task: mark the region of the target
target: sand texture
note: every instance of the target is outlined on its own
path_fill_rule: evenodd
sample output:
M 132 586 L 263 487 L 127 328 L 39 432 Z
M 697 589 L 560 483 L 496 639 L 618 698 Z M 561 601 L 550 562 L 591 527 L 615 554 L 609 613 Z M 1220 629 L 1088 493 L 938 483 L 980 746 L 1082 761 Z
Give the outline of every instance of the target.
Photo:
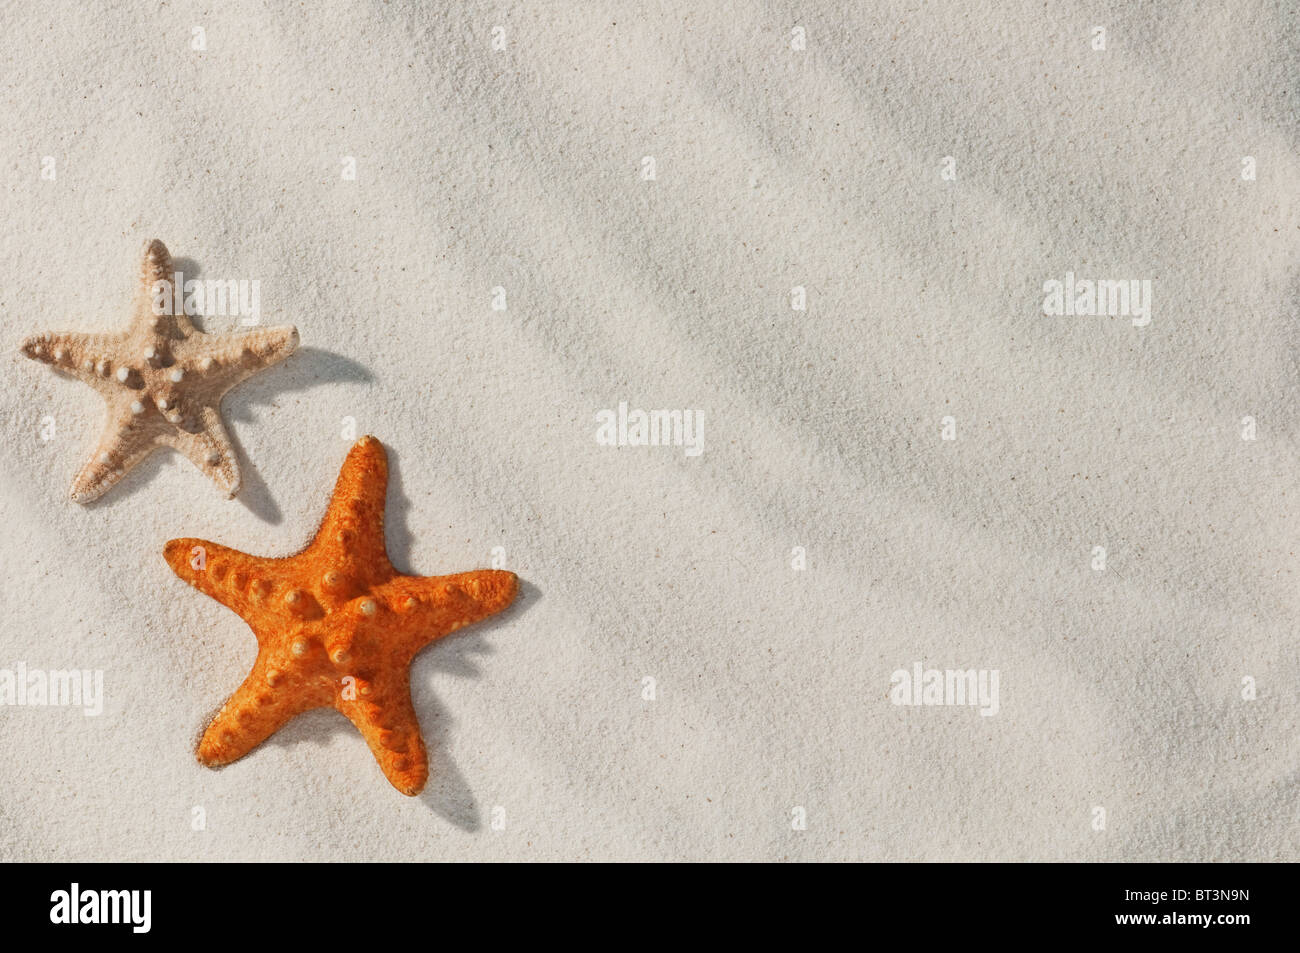
M 3 380 L 0 390 L 0 702 L 5 671 L 102 671 L 102 713 L 70 705 L 0 704 L 0 860 L 1300 860 L 1300 639 L 1297 404 L 1300 218 L 1299 12 L 1288 3 L 576 3 L 72 3 L 67 0 L 0 12 Z M 241 619 L 176 578 L 162 557 L 167 539 L 197 536 L 265 557 L 298 552 L 315 533 L 348 446 L 368 432 L 389 448 L 388 547 L 398 569 L 427 576 L 506 567 L 522 580 L 515 607 L 426 648 L 412 667 L 413 701 L 429 748 L 430 782 L 417 799 L 393 791 L 356 730 L 334 710 L 304 714 L 240 762 L 210 771 L 193 754 L 201 730 L 250 669 L 257 645 Z M 92 505 L 71 503 L 67 490 L 101 435 L 103 400 L 18 353 L 21 340 L 44 331 L 107 331 L 128 320 L 144 241 L 162 239 L 188 278 L 259 282 L 261 325 L 298 328 L 298 352 L 233 389 L 223 405 L 244 480 L 232 502 L 181 454 L 157 452 Z M 997 706 L 898 704 L 895 672 L 997 672 Z M 1044 314 L 1048 282 L 1123 281 L 1150 314 Z M 680 445 L 615 446 L 622 403 L 629 441 L 640 409 L 690 412 Z M 208 311 L 194 321 L 210 332 L 238 331 L 242 317 Z

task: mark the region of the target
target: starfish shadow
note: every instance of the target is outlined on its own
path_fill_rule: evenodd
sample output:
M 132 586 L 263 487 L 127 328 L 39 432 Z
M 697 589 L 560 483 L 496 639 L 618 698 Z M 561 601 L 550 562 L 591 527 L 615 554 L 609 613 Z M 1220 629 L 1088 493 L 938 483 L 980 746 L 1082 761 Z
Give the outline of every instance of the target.
M 472 791 L 464 777 L 447 754 L 448 742 L 455 720 L 433 696 L 429 684 L 431 674 L 443 673 L 459 677 L 480 678 L 483 674 L 473 656 L 491 655 L 494 651 L 488 641 L 494 629 L 508 624 L 541 597 L 536 586 L 521 581 L 515 601 L 500 613 L 479 623 L 465 634 L 438 641 L 414 660 L 411 673 L 413 702 L 419 715 L 430 758 L 430 774 L 428 784 L 419 798 L 432 812 L 468 832 L 477 832 L 481 826 L 480 814 Z
M 447 709 L 437 700 L 429 686 L 429 676 L 434 672 L 449 672 L 457 674 L 468 671 L 476 678 L 479 674 L 477 667 L 464 661 L 464 655 L 472 653 L 490 654 L 492 650 L 482 639 L 482 635 L 468 635 L 456 641 L 461 643 L 456 653 L 426 651 L 413 663 L 411 673 L 413 703 L 420 721 L 429 761 L 429 778 L 418 800 L 432 811 L 466 832 L 477 832 L 481 826 L 476 799 L 465 777 L 448 753 L 448 740 L 455 720 Z
M 172 256 L 172 262 L 174 270 L 182 273 L 185 277 L 186 281 L 200 277 L 201 273 L 201 269 L 198 263 L 194 260 L 188 257 L 182 256 Z M 183 288 L 181 292 L 183 295 Z
M 410 574 L 410 556 L 413 540 L 408 521 L 411 503 L 404 490 L 401 468 L 400 455 L 393 447 L 385 444 L 389 470 L 387 496 L 385 506 L 385 542 L 390 562 L 400 572 Z
M 183 465 L 194 469 L 182 455 L 170 447 L 160 446 L 155 448 L 145 457 L 127 471 L 116 484 L 102 496 L 81 505 L 87 510 L 110 509 L 134 496 L 137 490 L 153 482 L 171 459 L 179 460 Z M 211 482 L 200 474 L 199 478 L 216 498 L 221 499 L 224 494 L 212 486 Z
M 508 623 L 540 598 L 540 590 L 521 579 L 515 600 L 509 607 L 461 634 L 440 640 L 418 655 L 411 667 L 412 697 L 422 728 L 430 761 L 429 781 L 419 798 L 431 811 L 465 831 L 476 832 L 482 827 L 478 807 L 468 782 L 447 753 L 454 719 L 434 696 L 430 687 L 430 676 L 439 673 L 468 678 L 479 678 L 483 674 L 473 657 L 492 654 L 488 638 L 493 630 Z M 399 572 L 410 572 L 410 556 L 413 540 L 407 518 L 411 506 L 403 487 L 399 455 L 388 446 L 389 480 L 386 507 L 386 542 L 390 559 Z
M 318 348 L 300 348 L 285 360 L 281 366 L 243 382 L 231 391 L 221 405 L 230 421 L 251 422 L 257 419 L 255 408 L 268 407 L 274 410 L 277 396 L 306 390 L 324 383 L 368 383 L 374 380 L 373 375 L 362 365 L 344 356 Z M 283 515 L 266 484 L 255 470 L 232 428 L 231 439 L 240 458 L 243 487 L 236 498 L 256 516 L 269 524 L 279 524 Z
M 267 747 L 290 749 L 306 744 L 325 749 L 330 747 L 334 739 L 351 737 L 361 742 L 360 749 L 369 759 L 369 751 L 354 726 L 342 713 L 331 707 L 320 707 L 301 713 L 284 725 L 263 743 Z M 386 787 L 388 783 L 371 758 L 375 783 Z M 305 783 L 310 784 L 318 783 L 309 778 Z M 256 749 L 249 755 L 256 756 Z

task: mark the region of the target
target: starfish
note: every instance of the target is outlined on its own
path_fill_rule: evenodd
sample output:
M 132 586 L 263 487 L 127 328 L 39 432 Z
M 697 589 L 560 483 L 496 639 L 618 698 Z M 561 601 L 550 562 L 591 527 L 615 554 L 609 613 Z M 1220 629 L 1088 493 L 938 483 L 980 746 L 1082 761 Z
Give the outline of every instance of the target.
M 437 577 L 409 576 L 396 571 L 387 557 L 383 524 L 387 478 L 387 455 L 378 439 L 367 435 L 350 448 L 321 526 L 305 551 L 288 558 L 262 558 L 195 538 L 174 539 L 165 544 L 164 557 L 178 576 L 243 617 L 259 642 L 252 671 L 209 724 L 197 748 L 198 761 L 208 767 L 223 766 L 244 756 L 295 716 L 315 708 L 333 706 L 353 722 L 367 742 L 386 777 L 401 792 L 413 797 L 423 789 L 428 773 L 426 751 L 410 695 L 409 666 L 417 651 L 435 640 L 506 608 L 517 594 L 517 577 L 509 571 L 482 570 Z
M 182 289 L 174 288 L 172 259 L 163 242 L 154 239 L 145 245 L 133 315 L 126 330 L 113 333 L 48 333 L 30 337 L 21 344 L 21 352 L 93 387 L 106 401 L 107 420 L 100 442 L 73 482 L 70 498 L 84 504 L 104 494 L 157 446 L 170 446 L 186 456 L 232 498 L 239 490 L 241 481 L 236 455 L 218 409 L 225 393 L 252 374 L 287 357 L 298 344 L 297 330 L 292 327 L 265 328 L 237 334 L 208 334 L 198 331 L 184 312 Z

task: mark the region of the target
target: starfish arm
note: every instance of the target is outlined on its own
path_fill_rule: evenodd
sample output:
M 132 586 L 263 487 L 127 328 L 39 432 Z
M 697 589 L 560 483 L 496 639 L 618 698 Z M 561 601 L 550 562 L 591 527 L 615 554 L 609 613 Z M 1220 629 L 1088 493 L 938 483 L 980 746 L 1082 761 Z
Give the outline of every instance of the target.
M 199 410 L 194 431 L 177 427 L 167 438 L 167 442 L 184 455 L 219 487 L 229 498 L 233 498 L 239 491 L 242 482 L 239 466 L 232 442 L 217 409 L 212 407 L 203 407 Z
M 228 334 L 209 334 L 195 332 L 176 348 L 178 361 L 199 368 L 206 386 L 221 394 L 263 369 L 284 360 L 295 350 L 300 340 L 295 327 L 285 326 L 256 329 Z
M 428 775 L 427 753 L 411 699 L 409 684 L 409 670 L 403 665 L 393 674 L 386 674 L 371 681 L 357 679 L 356 698 L 351 701 L 341 695 L 335 706 L 353 722 L 365 739 L 385 776 L 396 789 L 409 796 L 415 796 L 424 788 Z
M 163 242 L 155 239 L 144 242 L 139 275 L 140 279 L 135 304 L 135 324 L 167 340 L 184 337 L 196 332 L 184 309 L 184 288 L 177 289 L 174 282 L 175 268 L 171 255 Z
M 265 661 L 260 655 L 253 670 L 209 724 L 197 748 L 197 759 L 205 766 L 216 767 L 228 764 L 244 756 L 302 712 L 330 704 L 322 691 L 301 687 L 297 690 L 270 690 Z
M 57 371 L 81 381 L 105 394 L 112 392 L 116 383 L 111 376 L 115 370 L 105 356 L 118 348 L 125 339 L 125 335 L 114 333 L 51 332 L 30 336 L 21 343 L 19 351 L 29 358 L 50 365 Z
M 356 442 L 349 452 L 341 470 L 324 519 L 307 552 L 314 557 L 322 557 L 350 575 L 368 584 L 382 582 L 394 574 L 386 552 L 384 522 L 388 469 L 386 453 L 381 443 L 372 436 L 365 436 Z
M 137 463 L 149 454 L 156 446 L 153 432 L 120 401 L 110 401 L 108 405 L 107 418 L 102 437 L 89 458 L 74 479 L 70 492 L 71 499 L 82 504 L 89 503 L 109 490 Z
M 175 267 L 168 249 L 161 240 L 153 239 L 145 242 L 142 250 L 137 297 L 137 307 L 148 306 L 152 311 L 156 293 L 161 290 L 160 285 L 166 284 L 172 307 L 164 309 L 173 314 L 178 311 L 183 312 L 183 300 L 176 301 L 174 282 Z
M 439 577 L 399 576 L 383 589 L 384 600 L 409 621 L 394 630 L 393 635 L 401 649 L 412 656 L 426 645 L 459 629 L 503 610 L 512 603 L 517 593 L 518 581 L 515 573 L 499 570 L 480 570 Z
M 195 538 L 180 538 L 168 541 L 164 547 L 164 558 L 177 576 L 236 613 L 249 622 L 260 642 L 264 636 L 252 622 L 264 614 L 276 610 L 276 618 L 290 619 L 289 610 L 280 608 L 284 601 L 286 586 L 282 584 L 278 593 L 272 580 L 281 575 L 285 561 L 249 555 L 219 544 Z

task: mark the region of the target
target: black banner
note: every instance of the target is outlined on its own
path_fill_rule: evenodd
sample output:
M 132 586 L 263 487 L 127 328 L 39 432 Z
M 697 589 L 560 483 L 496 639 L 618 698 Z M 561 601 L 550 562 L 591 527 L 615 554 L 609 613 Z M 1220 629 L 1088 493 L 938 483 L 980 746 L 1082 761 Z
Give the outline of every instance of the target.
M 1292 921 L 1283 907 L 1294 871 L 1286 865 L 825 865 L 814 871 L 759 871 L 756 865 L 679 865 L 671 872 L 619 868 L 596 874 L 579 866 L 545 873 L 548 890 L 537 890 L 536 872 L 520 867 L 452 870 L 440 865 L 211 864 L 197 865 L 51 865 L 8 866 L 13 883 L 0 902 L 10 938 L 35 934 L 78 941 L 112 938 L 124 942 L 236 936 L 251 930 L 259 941 L 345 938 L 350 930 L 401 919 L 403 928 L 416 930 L 469 914 L 458 929 L 472 928 L 486 913 L 494 929 L 503 913 L 509 922 L 534 922 L 555 930 L 568 918 L 586 936 L 592 921 L 623 917 L 633 931 L 663 931 L 682 919 L 745 933 L 776 920 L 822 929 L 846 927 L 865 938 L 896 938 L 922 944 L 1014 938 L 1136 937 L 1182 944 L 1189 940 L 1228 944 L 1264 937 Z

